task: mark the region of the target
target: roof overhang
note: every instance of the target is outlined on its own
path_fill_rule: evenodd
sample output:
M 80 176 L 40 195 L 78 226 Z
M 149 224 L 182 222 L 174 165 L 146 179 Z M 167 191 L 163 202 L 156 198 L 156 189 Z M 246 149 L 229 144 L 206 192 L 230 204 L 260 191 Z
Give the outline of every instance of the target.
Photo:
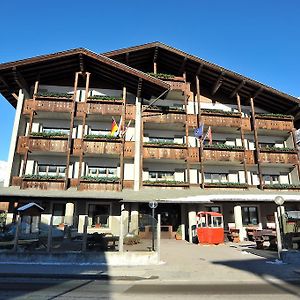
M 15 96 L 21 87 L 29 92 L 30 87 L 34 85 L 35 81 L 39 80 L 41 84 L 46 81 L 49 84 L 61 84 L 74 85 L 74 77 L 75 72 L 91 72 L 90 86 L 95 87 L 99 86 L 98 82 L 104 82 L 116 88 L 122 88 L 125 84 L 127 91 L 137 95 L 139 88 L 141 97 L 145 98 L 149 98 L 153 96 L 158 96 L 169 89 L 169 85 L 162 81 L 133 68 L 104 56 L 82 48 L 70 50 L 46 55 L 44 55 L 18 61 L 0 64 L 0 92 L 15 108 L 17 100 Z
M 290 113 L 295 115 L 299 110 L 300 99 L 279 91 L 273 88 L 212 63 L 159 42 L 154 42 L 147 44 L 126 48 L 105 53 L 103 55 L 131 66 L 144 71 L 152 72 L 153 70 L 147 68 L 152 67 L 155 60 L 158 65 L 158 72 L 165 73 L 170 73 L 181 76 L 184 69 L 187 75 L 187 81 L 195 82 L 195 76 L 198 75 L 202 85 L 206 86 L 215 91 L 222 92 L 230 98 L 232 98 L 238 93 L 242 98 L 247 99 L 251 97 L 255 98 L 256 103 L 267 110 Z

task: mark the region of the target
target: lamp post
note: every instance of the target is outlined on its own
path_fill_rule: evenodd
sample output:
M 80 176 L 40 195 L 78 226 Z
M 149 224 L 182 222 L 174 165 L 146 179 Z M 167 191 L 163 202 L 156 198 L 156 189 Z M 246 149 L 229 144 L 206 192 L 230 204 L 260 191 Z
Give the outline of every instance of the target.
M 283 211 L 282 206 L 284 203 L 284 198 L 281 196 L 276 196 L 274 200 L 274 201 L 278 207 L 277 208 L 277 212 L 275 212 L 275 216 L 276 232 L 277 240 L 278 256 L 280 260 L 281 258 L 282 247 L 283 241 L 284 230 L 283 223 Z

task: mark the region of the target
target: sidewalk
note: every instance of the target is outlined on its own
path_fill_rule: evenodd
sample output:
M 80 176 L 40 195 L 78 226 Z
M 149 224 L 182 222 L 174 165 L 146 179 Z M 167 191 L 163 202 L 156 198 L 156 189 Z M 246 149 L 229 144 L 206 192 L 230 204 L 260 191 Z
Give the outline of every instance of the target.
M 277 280 L 287 281 L 292 280 L 300 280 L 299 270 L 299 266 L 287 264 L 274 264 L 274 259 L 268 259 L 249 253 L 242 245 L 234 244 L 230 244 L 214 246 L 202 246 L 188 243 L 184 241 L 168 240 L 162 240 L 161 247 L 161 264 L 159 265 L 120 267 L 112 267 L 104 265 L 90 264 L 80 264 L 76 265 L 64 264 L 21 264 L 0 262 L 0 277 L 19 277 L 89 279 L 132 280 L 165 281 L 212 282 L 245 282 Z

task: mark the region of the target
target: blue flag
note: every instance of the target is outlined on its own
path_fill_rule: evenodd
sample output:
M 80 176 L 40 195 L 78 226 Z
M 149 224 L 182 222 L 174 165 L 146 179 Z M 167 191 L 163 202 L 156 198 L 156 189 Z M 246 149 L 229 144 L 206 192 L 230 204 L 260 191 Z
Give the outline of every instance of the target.
M 195 129 L 194 132 L 195 137 L 200 138 L 201 138 L 203 134 L 203 130 L 204 124 L 201 124 L 200 127 Z

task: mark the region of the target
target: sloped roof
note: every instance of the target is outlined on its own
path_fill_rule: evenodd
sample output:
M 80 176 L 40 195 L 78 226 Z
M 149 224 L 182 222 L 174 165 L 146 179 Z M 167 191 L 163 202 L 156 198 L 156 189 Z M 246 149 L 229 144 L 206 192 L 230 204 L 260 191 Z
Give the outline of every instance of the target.
M 120 87 L 125 83 L 129 92 L 136 93 L 139 81 L 142 78 L 142 88 L 141 92 L 144 97 L 148 98 L 153 95 L 157 96 L 170 87 L 168 84 L 162 81 L 133 68 L 104 56 L 83 48 L 77 48 L 69 50 L 30 58 L 7 63 L 0 64 L 0 91 L 9 102 L 16 107 L 16 100 L 11 93 L 17 93 L 21 84 L 30 88 L 38 78 L 42 81 L 47 79 L 47 82 L 53 82 L 53 84 L 60 81 L 69 80 L 72 86 L 74 77 L 68 75 L 73 74 L 77 71 L 87 71 L 92 73 L 91 80 L 91 84 L 95 81 L 96 77 Z
M 180 50 L 164 44 L 160 42 L 153 42 L 145 44 L 121 49 L 104 53 L 104 55 L 113 59 L 129 65 L 135 68 L 146 71 L 151 72 L 147 67 L 152 67 L 154 59 L 158 64 L 158 72 L 171 72 L 175 75 L 181 75 L 182 69 L 186 70 L 188 81 L 194 82 L 196 74 L 199 74 L 200 82 L 212 87 L 217 83 L 220 84 L 219 90 L 226 94 L 231 98 L 238 92 L 244 98 L 255 97 L 256 101 L 265 108 L 270 108 L 277 111 L 286 112 L 290 110 L 297 110 L 300 102 L 297 98 L 277 90 L 271 87 L 249 78 L 220 66 L 209 62 Z

